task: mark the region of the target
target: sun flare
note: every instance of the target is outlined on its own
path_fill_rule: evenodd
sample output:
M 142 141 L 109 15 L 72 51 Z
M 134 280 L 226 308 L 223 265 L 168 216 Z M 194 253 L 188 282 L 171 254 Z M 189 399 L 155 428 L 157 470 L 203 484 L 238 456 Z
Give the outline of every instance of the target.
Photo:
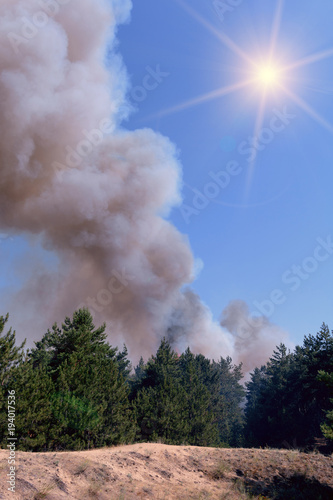
M 244 48 L 238 45 L 232 38 L 209 22 L 203 17 L 184 0 L 175 0 L 184 10 L 213 35 L 238 58 L 243 61 L 243 73 L 245 77 L 233 82 L 229 82 L 223 86 L 195 97 L 163 110 L 156 114 L 149 117 L 159 117 L 184 110 L 205 102 L 240 91 L 245 92 L 248 88 L 251 101 L 258 98 L 258 107 L 253 130 L 253 138 L 257 139 L 263 126 L 266 113 L 273 101 L 280 102 L 282 95 L 286 97 L 333 135 L 333 125 L 314 109 L 308 102 L 298 95 L 298 91 L 294 92 L 293 87 L 302 83 L 295 70 L 329 58 L 333 58 L 333 46 L 320 52 L 314 53 L 297 60 L 287 60 L 285 51 L 276 51 L 279 46 L 279 34 L 282 22 L 285 0 L 276 0 L 276 7 L 274 14 L 270 36 L 266 43 L 252 55 L 248 53 L 248 47 Z M 246 197 L 251 187 L 253 171 L 255 167 L 256 155 L 253 155 L 248 172 L 246 193 Z
M 290 88 L 290 84 L 298 80 L 293 70 L 333 57 L 333 47 L 329 48 L 320 52 L 314 53 L 300 59 L 286 62 L 281 54 L 276 53 L 285 0 L 276 0 L 276 7 L 273 20 L 270 38 L 267 42 L 266 52 L 256 53 L 256 57 L 251 57 L 248 52 L 237 44 L 227 35 L 206 20 L 187 3 L 182 0 L 175 0 L 183 9 L 212 34 L 227 48 L 247 64 L 246 78 L 226 85 L 175 105 L 159 112 L 157 116 L 161 116 L 181 111 L 199 104 L 239 91 L 244 91 L 248 87 L 255 85 L 261 89 L 261 95 L 258 107 L 258 111 L 255 122 L 254 135 L 258 133 L 264 120 L 269 94 L 273 94 L 277 97 L 277 89 L 279 94 L 285 95 L 319 124 L 333 134 L 333 126 L 303 99 Z
M 258 75 L 257 73 L 259 83 L 265 86 L 266 87 L 272 87 L 277 85 L 280 81 L 280 72 L 278 68 L 276 66 L 272 65 L 264 65 L 260 67 L 259 66 Z

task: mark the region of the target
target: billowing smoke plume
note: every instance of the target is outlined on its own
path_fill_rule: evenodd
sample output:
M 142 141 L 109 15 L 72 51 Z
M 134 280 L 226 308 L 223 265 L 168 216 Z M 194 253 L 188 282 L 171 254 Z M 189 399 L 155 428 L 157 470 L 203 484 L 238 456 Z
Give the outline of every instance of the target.
M 215 357 L 232 354 L 232 336 L 212 321 L 210 312 L 192 291 L 182 288 L 194 279 L 192 253 L 186 240 L 165 218 L 172 206 L 180 202 L 179 187 L 180 169 L 175 148 L 168 139 L 148 129 L 131 132 L 122 129 L 120 123 L 130 108 L 126 102 L 127 78 L 120 58 L 115 51 L 116 26 L 128 18 L 131 6 L 128 0 L 2 0 L 1 10 L 0 59 L 0 116 L 1 124 L 0 147 L 0 231 L 27 235 L 57 256 L 57 262 L 45 267 L 33 260 L 25 262 L 25 274 L 22 288 L 14 302 L 25 326 L 24 334 L 36 335 L 36 321 L 38 316 L 44 329 L 55 319 L 61 320 L 80 306 L 88 306 L 97 321 L 106 321 L 114 337 L 125 340 L 134 359 L 138 354 L 150 355 L 156 347 L 161 336 L 167 334 L 180 349 L 187 346 Z M 227 313 L 223 324 L 233 333 L 231 314 Z M 246 347 L 236 339 L 236 348 L 243 352 Z M 33 316 L 30 327 L 25 318 Z
M 251 371 L 255 367 L 265 364 L 278 343 L 283 342 L 290 345 L 289 339 L 287 333 L 282 330 L 277 326 L 271 323 L 267 318 L 262 316 L 256 317 L 250 315 L 248 306 L 245 302 L 238 300 L 233 300 L 223 311 L 220 325 L 233 335 L 234 343 L 234 347 L 235 357 L 238 362 L 242 362 L 244 373 Z

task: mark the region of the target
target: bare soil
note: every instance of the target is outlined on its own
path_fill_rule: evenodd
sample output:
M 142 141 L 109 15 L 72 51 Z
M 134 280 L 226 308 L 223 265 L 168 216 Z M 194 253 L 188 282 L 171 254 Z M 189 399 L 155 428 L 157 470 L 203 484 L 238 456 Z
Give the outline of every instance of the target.
M 261 499 L 294 499 L 333 500 L 333 458 L 316 453 L 305 454 L 295 450 L 253 449 L 222 449 L 186 446 L 177 446 L 153 443 L 139 443 L 132 445 L 77 452 L 54 452 L 42 453 L 16 452 L 16 493 L 8 491 L 7 475 L 9 471 L 7 450 L 0 450 L 0 499 L 52 500 L 71 499 L 109 499 L 114 500 L 151 499 L 157 500 L 168 499 Z

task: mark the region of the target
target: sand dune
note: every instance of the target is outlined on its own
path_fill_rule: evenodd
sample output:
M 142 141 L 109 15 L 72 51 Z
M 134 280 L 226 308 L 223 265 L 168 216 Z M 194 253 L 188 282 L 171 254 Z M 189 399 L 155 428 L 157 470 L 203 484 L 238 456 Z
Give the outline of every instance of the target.
M 39 453 L 17 452 L 16 493 L 7 491 L 8 457 L 8 450 L 0 450 L 1 464 L 1 480 L 0 499 L 47 499 L 51 500 L 96 498 L 103 499 L 209 499 L 250 499 L 249 490 L 254 494 L 253 498 L 319 498 L 319 493 L 323 499 L 333 499 L 333 458 L 313 453 L 309 454 L 301 453 L 295 450 L 220 449 L 199 447 L 138 443 L 138 444 L 78 452 L 59 452 Z M 286 496 L 286 492 L 296 489 L 301 492 L 299 497 Z M 302 488 L 306 492 L 306 496 L 301 496 Z

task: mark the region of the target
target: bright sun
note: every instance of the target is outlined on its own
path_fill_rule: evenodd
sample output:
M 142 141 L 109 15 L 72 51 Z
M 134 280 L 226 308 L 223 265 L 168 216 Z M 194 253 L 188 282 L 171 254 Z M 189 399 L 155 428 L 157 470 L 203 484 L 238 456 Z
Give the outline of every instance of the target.
M 291 71 L 297 68 L 305 67 L 318 61 L 333 57 L 333 48 L 328 49 L 281 65 L 281 55 L 276 60 L 276 51 L 285 0 L 276 0 L 277 5 L 275 10 L 270 38 L 267 42 L 266 52 L 252 57 L 241 47 L 236 44 L 232 39 L 209 23 L 183 0 L 177 0 L 181 7 L 214 35 L 231 51 L 247 64 L 246 78 L 191 99 L 169 108 L 159 113 L 158 116 L 180 111 L 189 107 L 239 91 L 253 85 L 260 86 L 260 100 L 254 128 L 254 138 L 258 135 L 264 120 L 267 102 L 270 94 L 278 90 L 285 95 L 310 116 L 333 134 L 333 126 L 305 101 L 291 90 L 290 83 L 297 78 L 291 76 Z
M 258 81 L 262 84 L 267 87 L 271 87 L 279 83 L 279 72 L 278 68 L 272 65 L 265 65 L 261 67 L 260 67 L 258 71 Z

